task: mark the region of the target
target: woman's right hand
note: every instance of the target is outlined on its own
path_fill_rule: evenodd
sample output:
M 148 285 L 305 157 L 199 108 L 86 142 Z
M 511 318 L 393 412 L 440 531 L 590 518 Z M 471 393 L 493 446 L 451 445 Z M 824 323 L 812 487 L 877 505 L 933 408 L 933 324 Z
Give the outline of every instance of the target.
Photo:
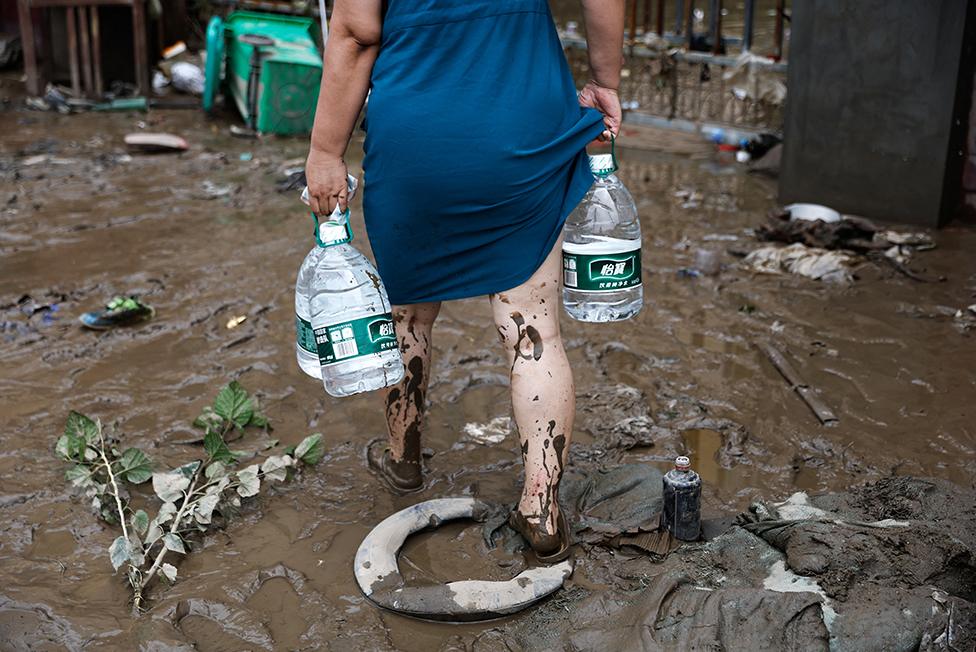
M 309 202 L 312 212 L 321 217 L 330 216 L 337 206 L 343 211 L 347 209 L 348 193 L 347 168 L 342 158 L 312 148 L 306 162 L 305 171 L 309 193 Z

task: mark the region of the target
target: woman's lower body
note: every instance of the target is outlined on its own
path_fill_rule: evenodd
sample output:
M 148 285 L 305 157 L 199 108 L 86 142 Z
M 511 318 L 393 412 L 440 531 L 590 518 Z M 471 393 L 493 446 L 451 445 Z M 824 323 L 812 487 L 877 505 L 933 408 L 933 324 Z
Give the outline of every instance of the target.
M 547 553 L 559 548 L 557 528 L 559 520 L 558 489 L 567 459 L 575 413 L 575 394 L 572 374 L 561 339 L 559 324 L 560 298 L 561 247 L 559 241 L 530 279 L 515 288 L 489 295 L 495 324 L 510 367 L 512 407 L 520 440 L 525 478 L 517 509 L 530 531 L 524 531 L 536 552 Z M 388 454 L 373 461 L 395 488 L 405 491 L 422 487 L 421 436 L 430 368 L 432 329 L 440 308 L 440 301 L 394 306 L 394 318 L 407 373 L 400 384 L 386 390 L 386 414 L 389 432 Z

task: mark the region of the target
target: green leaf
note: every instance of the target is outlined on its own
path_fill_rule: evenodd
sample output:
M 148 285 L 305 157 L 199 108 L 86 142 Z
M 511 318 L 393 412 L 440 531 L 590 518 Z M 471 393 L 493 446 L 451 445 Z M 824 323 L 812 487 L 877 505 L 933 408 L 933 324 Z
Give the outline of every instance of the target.
M 269 422 L 266 416 L 260 413 L 255 411 L 252 416 L 250 420 L 249 425 L 261 428 L 265 428 L 269 426 Z
M 87 446 L 86 440 L 82 437 L 71 434 L 65 434 L 58 439 L 55 449 L 56 454 L 63 459 L 75 461 L 82 461 L 86 458 Z
M 192 478 L 202 463 L 199 461 L 194 461 L 183 465 L 173 470 L 173 473 L 177 473 L 188 479 L 192 479 Z
M 142 543 L 137 535 L 131 533 L 129 544 L 129 554 L 128 559 L 131 564 L 137 567 L 141 567 L 145 562 L 145 557 Z
M 226 467 L 221 461 L 214 461 L 205 468 L 205 477 L 209 480 L 215 480 L 224 477 L 227 473 Z
M 177 575 L 177 569 L 172 565 L 168 563 L 163 563 L 160 568 L 159 573 L 163 575 L 170 583 L 175 582 Z
M 265 445 L 263 450 L 267 450 L 275 447 L 279 445 L 279 443 L 280 443 L 278 439 L 270 439 Z
M 178 470 L 164 473 L 154 473 L 152 477 L 152 482 L 154 491 L 159 498 L 165 502 L 174 502 L 182 498 L 190 483 L 190 478 L 186 477 Z
M 140 509 L 131 516 L 131 521 L 132 527 L 140 536 L 146 534 L 149 524 L 149 519 L 148 515 L 145 511 Z
M 260 468 L 268 481 L 284 481 L 287 476 L 287 468 L 294 465 L 294 460 L 288 455 L 282 456 L 271 456 L 266 459 Z
M 155 519 L 149 525 L 146 535 L 146 545 L 151 546 L 162 537 L 163 531 Z
M 237 488 L 237 493 L 242 497 L 249 497 L 257 494 L 260 487 L 260 480 L 258 476 L 258 472 L 259 466 L 255 464 L 245 468 L 237 473 L 239 484 Z
M 232 422 L 239 428 L 245 427 L 251 420 L 254 412 L 253 403 L 246 392 L 237 381 L 232 381 L 218 393 L 213 405 L 214 411 L 222 418 Z
M 160 508 L 155 521 L 156 523 L 163 524 L 173 519 L 177 511 L 176 505 L 172 502 L 164 502 Z
M 194 420 L 193 425 L 206 430 L 210 429 L 220 431 L 223 427 L 224 420 L 220 416 L 216 414 L 211 406 L 206 406 L 203 409 L 201 414 Z
M 166 549 L 178 553 L 185 554 L 186 550 L 182 540 L 176 533 L 167 533 L 162 536 L 163 543 Z
M 65 473 L 65 478 L 74 486 L 85 488 L 92 484 L 91 473 L 87 466 L 83 465 L 77 465 L 68 469 Z
M 217 494 L 209 494 L 200 499 L 196 506 L 194 516 L 198 523 L 205 524 L 211 523 L 212 515 L 221 497 Z
M 126 562 L 129 558 L 129 545 L 124 536 L 120 536 L 114 540 L 109 549 L 110 559 L 114 569 L 116 570 Z
M 91 419 L 90 418 L 75 411 L 71 411 L 66 422 L 64 434 L 70 437 L 78 437 L 87 443 L 94 443 L 98 441 L 101 428 L 100 423 Z
M 316 464 L 323 458 L 325 451 L 321 433 L 316 433 L 307 437 L 295 448 L 294 457 L 305 464 L 310 465 Z
M 208 430 L 204 438 L 204 446 L 207 454 L 212 460 L 220 462 L 235 462 L 235 457 L 226 444 L 218 432 L 212 430 Z
M 140 450 L 135 448 L 128 448 L 123 452 L 120 461 L 122 469 L 121 475 L 128 481 L 134 484 L 140 484 L 148 480 L 152 477 L 152 464 L 150 458 Z

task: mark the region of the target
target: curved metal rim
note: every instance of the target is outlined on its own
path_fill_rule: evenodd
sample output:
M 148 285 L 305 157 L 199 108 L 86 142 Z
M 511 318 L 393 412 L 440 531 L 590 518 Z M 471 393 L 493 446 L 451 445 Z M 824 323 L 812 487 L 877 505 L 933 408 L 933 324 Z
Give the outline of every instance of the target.
M 430 586 L 403 586 L 396 557 L 407 538 L 416 532 L 437 526 L 442 522 L 464 518 L 479 520 L 489 512 L 489 506 L 472 498 L 462 497 L 429 500 L 409 507 L 386 518 L 365 537 L 356 554 L 354 568 L 358 585 L 366 597 L 379 606 L 401 614 L 432 620 L 471 621 L 491 619 L 520 611 L 558 590 L 573 571 L 573 561 L 569 559 L 554 565 L 527 569 L 514 578 L 504 581 L 465 580 Z

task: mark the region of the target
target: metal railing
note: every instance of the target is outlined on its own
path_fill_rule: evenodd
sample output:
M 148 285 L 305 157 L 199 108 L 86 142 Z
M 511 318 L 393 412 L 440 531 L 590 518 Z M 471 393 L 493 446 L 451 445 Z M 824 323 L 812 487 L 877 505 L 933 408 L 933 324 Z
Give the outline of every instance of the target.
M 773 27 L 773 51 L 767 56 L 756 56 L 750 52 L 754 42 L 757 0 L 745 0 L 741 36 L 723 34 L 723 0 L 706 0 L 709 12 L 698 11 L 694 0 L 630 0 L 627 7 L 625 41 L 625 63 L 620 91 L 621 100 L 631 121 L 657 124 L 667 121 L 668 125 L 687 131 L 726 127 L 745 132 L 778 132 L 782 130 L 787 64 L 781 60 L 786 51 L 785 0 L 776 0 Z M 576 79 L 584 79 L 589 75 L 585 39 L 572 29 L 559 32 Z M 665 31 L 668 15 L 673 12 L 674 31 Z M 707 32 L 695 31 L 696 23 L 707 24 Z M 734 49 L 740 52 L 732 55 L 726 53 Z

